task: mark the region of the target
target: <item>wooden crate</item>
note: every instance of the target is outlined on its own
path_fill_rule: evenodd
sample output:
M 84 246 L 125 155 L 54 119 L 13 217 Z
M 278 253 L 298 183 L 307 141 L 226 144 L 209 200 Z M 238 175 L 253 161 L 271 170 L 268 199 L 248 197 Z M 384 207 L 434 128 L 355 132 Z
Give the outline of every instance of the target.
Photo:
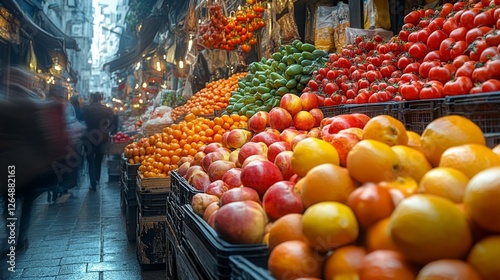
M 170 176 L 166 177 L 157 177 L 147 178 L 139 171 L 137 171 L 137 187 L 139 191 L 149 191 L 153 190 L 166 189 L 166 188 L 170 190 L 171 186 L 171 180 Z

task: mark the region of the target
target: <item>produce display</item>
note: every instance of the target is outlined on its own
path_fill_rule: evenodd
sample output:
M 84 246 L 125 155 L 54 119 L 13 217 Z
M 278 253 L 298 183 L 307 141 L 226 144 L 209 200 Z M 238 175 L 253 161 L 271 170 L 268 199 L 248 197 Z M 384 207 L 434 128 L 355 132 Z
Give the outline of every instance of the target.
M 220 142 L 224 133 L 229 130 L 237 128 L 242 128 L 246 127 L 247 117 L 236 115 L 217 117 L 212 120 L 201 117 L 197 117 L 193 114 L 188 114 L 183 121 L 177 124 L 173 124 L 165 128 L 162 133 L 158 133 L 147 138 L 143 138 L 126 146 L 124 154 L 130 164 L 141 164 L 139 169 L 145 177 L 164 177 L 168 176 L 169 172 L 178 168 L 178 164 L 181 157 L 189 155 L 194 156 L 199 148 L 207 144 L 214 142 Z
M 260 61 L 256 62 L 252 62 L 249 66 L 249 72 L 247 76 L 238 81 L 238 89 L 232 93 L 229 103 L 226 109 L 226 113 L 236 113 L 250 117 L 258 111 L 269 111 L 273 108 L 279 105 L 282 96 L 287 93 L 292 93 L 299 96 L 306 86 L 315 70 L 323 66 L 328 59 L 326 51 L 318 50 L 312 44 L 304 43 L 297 40 L 290 45 L 285 45 L 280 47 L 280 51 L 273 53 L 272 58 L 264 58 Z
M 238 79 L 245 77 L 248 73 L 237 73 L 226 79 L 221 79 L 208 83 L 205 88 L 194 94 L 184 105 L 174 108 L 171 113 L 172 120 L 175 120 L 181 116 L 188 113 L 192 113 L 196 115 L 206 115 L 213 114 L 215 110 L 221 110 L 227 107 L 232 92 L 236 90 L 238 86 Z
M 439 9 L 422 9 L 413 11 L 405 16 L 402 30 L 387 42 L 379 35 L 371 39 L 360 36 L 355 39 L 355 43 L 348 45 L 336 53 L 332 53 L 326 66 L 315 72 L 304 92 L 313 92 L 325 97 L 324 105 L 356 104 L 408 100 L 441 98 L 446 96 L 463 94 L 500 91 L 500 35 L 497 30 L 500 25 L 499 1 L 464 2 L 446 3 Z
M 128 143 L 131 139 L 131 137 L 127 134 L 126 134 L 121 131 L 118 132 L 112 136 L 112 139 L 113 143 Z

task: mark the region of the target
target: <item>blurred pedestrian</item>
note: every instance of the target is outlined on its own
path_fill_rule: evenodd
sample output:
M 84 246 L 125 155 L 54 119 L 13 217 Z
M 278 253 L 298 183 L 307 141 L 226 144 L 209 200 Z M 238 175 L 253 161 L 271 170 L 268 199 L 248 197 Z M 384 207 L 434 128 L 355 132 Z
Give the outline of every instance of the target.
M 117 129 L 116 117 L 110 108 L 101 104 L 102 98 L 102 94 L 98 92 L 91 94 L 89 105 L 83 107 L 82 113 L 86 126 L 85 140 L 90 144 L 90 151 L 86 151 L 87 161 L 88 161 L 90 184 L 90 190 L 95 190 L 99 184 L 101 173 L 102 160 L 104 156 L 110 138 L 109 134 Z

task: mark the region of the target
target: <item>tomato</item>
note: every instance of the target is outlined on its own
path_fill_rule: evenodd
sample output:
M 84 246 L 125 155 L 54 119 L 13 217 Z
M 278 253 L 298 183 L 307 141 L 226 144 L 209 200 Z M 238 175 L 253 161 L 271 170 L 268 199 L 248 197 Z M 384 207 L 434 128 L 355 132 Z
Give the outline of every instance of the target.
M 480 14 L 476 15 L 473 21 L 473 26 L 479 27 L 480 26 L 493 26 L 493 25 L 495 22 L 493 16 L 493 15 L 490 10 L 479 13 Z
M 401 75 L 401 81 L 404 82 L 416 81 L 420 81 L 419 77 L 416 75 L 412 73 L 406 73 Z
M 482 84 L 478 84 L 472 88 L 469 92 L 470 94 L 474 94 L 483 93 L 482 86 Z
M 440 47 L 441 60 L 443 61 L 447 61 L 451 59 L 451 49 L 455 42 L 453 39 L 449 38 L 447 38 L 441 42 Z
M 382 77 L 381 73 L 379 71 L 371 70 L 366 72 L 366 76 L 367 80 L 371 83 L 378 79 L 381 79 Z
M 370 51 L 375 49 L 375 45 L 373 41 L 367 41 L 365 45 L 365 47 L 366 51 Z
M 463 55 L 467 49 L 468 46 L 467 45 L 465 41 L 461 40 L 456 42 L 455 43 L 452 47 L 450 51 L 450 59 L 453 60 L 460 55 Z
M 460 27 L 452 31 L 448 36 L 456 41 L 458 41 L 465 40 L 468 29 L 464 27 Z
M 444 25 L 445 19 L 444 17 L 437 17 L 429 23 L 428 27 L 431 32 L 433 32 L 437 30 L 442 30 Z
M 469 77 L 469 79 L 472 75 L 472 73 L 475 68 L 476 62 L 474 61 L 467 61 L 463 63 L 463 65 L 458 68 L 455 74 L 456 77 L 462 76 Z
M 426 18 L 422 18 L 418 24 L 419 27 L 424 28 L 428 27 L 428 26 L 430 22 L 430 20 Z
M 469 56 L 465 55 L 458 55 L 453 61 L 453 66 L 458 69 L 460 67 L 467 61 L 471 61 L 470 60 Z
M 423 78 L 427 78 L 429 72 L 432 67 L 439 66 L 441 62 L 437 61 L 426 61 L 421 64 L 419 68 L 419 75 Z
M 498 6 L 493 12 L 493 17 L 495 21 L 498 21 L 500 18 L 500 9 L 499 11 Z M 500 5 L 500 4 L 496 4 L 496 5 Z M 499 0 L 498 2 L 500 2 Z
M 410 47 L 408 52 L 410 55 L 418 60 L 421 59 L 423 59 L 428 52 L 428 48 L 427 47 L 424 43 L 418 42 L 417 42 Z
M 434 16 L 436 13 L 434 9 L 426 9 L 424 13 L 425 17 L 430 18 L 434 17 Z
M 400 85 L 398 91 L 405 100 L 415 100 L 419 99 L 419 95 L 422 88 L 423 87 L 421 82 L 419 81 L 412 81 L 410 82 L 404 83 Z
M 496 30 L 486 35 L 485 38 L 486 43 L 490 46 L 496 46 L 500 45 L 500 32 L 499 32 Z M 498 10 L 500 10 L 499 8 Z
M 417 34 L 417 40 L 418 42 L 422 42 L 424 43 L 428 42 L 428 39 L 431 33 L 430 29 L 426 28 L 423 28 L 423 29 L 416 32 Z
M 366 94 L 360 93 L 362 94 L 358 94 L 354 99 L 354 102 L 357 104 L 365 104 L 368 100 L 368 96 Z
M 487 92 L 500 91 L 500 80 L 496 79 L 490 79 L 482 83 L 482 88 L 481 86 L 482 92 Z
M 404 55 L 400 57 L 397 63 L 397 67 L 402 70 L 406 68 L 406 66 L 412 62 L 412 59 L 407 56 L 404 56 Z
M 382 36 L 379 35 L 375 35 L 373 38 L 374 41 L 378 43 L 381 43 L 383 40 Z
M 392 65 L 388 65 L 380 68 L 380 71 L 383 77 L 385 78 L 389 78 L 394 71 L 396 71 L 396 67 Z
M 411 32 L 408 36 L 408 42 L 414 43 L 418 42 L 418 31 L 414 31 L 416 32 Z
M 324 91 L 327 95 L 331 95 L 332 94 L 337 90 L 339 89 L 338 85 L 336 83 L 330 82 L 329 84 L 328 82 L 324 88 Z
M 441 54 L 439 50 L 435 50 L 437 51 L 432 51 L 427 54 L 424 58 L 423 60 L 424 62 L 433 61 L 441 61 Z
M 489 60 L 491 60 L 495 58 L 498 59 L 498 56 L 499 54 L 497 50 L 497 46 L 493 47 L 488 47 L 485 49 L 483 51 L 480 56 L 479 61 L 483 63 L 485 63 Z
M 309 79 L 308 86 L 310 88 L 312 89 L 310 90 L 317 91 L 318 89 L 318 84 L 315 80 L 311 79 L 310 81 Z
M 500 58 L 498 58 L 488 61 L 487 61 L 485 65 L 490 73 L 492 73 L 493 78 L 498 79 L 500 79 Z
M 466 3 L 463 1 L 458 1 L 454 3 L 453 6 L 453 10 L 455 11 L 459 11 L 463 9 L 465 7 Z
M 460 27 L 456 21 L 455 19 L 451 18 L 447 20 L 446 20 L 443 25 L 443 30 L 445 33 L 449 35 L 453 30 L 455 30 Z
M 438 50 L 442 41 L 449 37 L 447 35 L 444 31 L 440 30 L 437 30 L 428 35 L 427 41 L 427 46 L 432 50 Z
M 426 83 L 425 83 L 419 94 L 419 98 L 422 99 L 428 99 L 439 98 L 443 97 L 443 85 L 441 82 L 437 81 L 430 81 Z
M 429 80 L 433 80 L 438 81 L 444 84 L 450 80 L 451 80 L 452 74 L 452 73 L 448 67 L 442 66 L 437 66 L 433 67 L 429 70 L 428 75 Z
M 445 3 L 445 5 L 444 3 L 440 12 L 440 17 L 445 18 L 449 15 L 453 8 L 453 4 L 449 3 Z
M 493 77 L 492 73 L 488 71 L 487 67 L 483 66 L 484 67 L 478 67 L 474 69 L 471 75 L 471 78 L 473 82 L 484 82 L 492 78 L 494 78 Z
M 419 69 L 420 65 L 421 64 L 417 62 L 413 62 L 413 63 L 408 64 L 403 71 L 403 73 L 411 73 L 418 74 Z
M 444 84 L 443 91 L 443 96 L 458 95 L 467 94 L 473 87 L 473 83 L 472 81 L 469 77 L 461 76 L 453 80 L 451 80 Z
M 420 13 L 417 11 L 412 11 L 404 17 L 403 21 L 406 25 L 406 23 L 410 23 L 414 25 L 417 25 L 420 21 L 420 17 L 421 19 Z
M 405 41 L 407 41 L 410 34 L 410 32 L 406 30 L 401 30 L 398 34 L 399 38 Z
M 480 28 L 475 27 L 467 31 L 466 35 L 465 40 L 467 44 L 468 45 L 469 45 L 475 41 L 476 39 L 477 38 L 483 35 L 483 33 Z
M 341 57 L 337 60 L 340 67 L 348 69 L 351 65 L 351 63 L 348 59 L 344 57 Z
M 460 18 L 460 25 L 469 29 L 475 27 L 474 22 L 475 17 L 479 14 L 478 13 L 477 10 L 473 9 L 470 9 L 463 12 Z
M 379 44 L 377 47 L 377 51 L 381 54 L 385 54 L 389 52 L 390 50 L 390 49 L 388 45 L 389 44 Z
M 473 44 L 468 48 L 471 49 L 469 56 L 472 59 L 470 60 L 479 61 L 480 57 L 482 53 L 488 46 L 485 40 L 481 38 L 473 42 Z
M 370 84 L 370 82 L 365 78 L 361 78 L 363 79 L 358 80 L 358 88 L 361 89 L 368 88 Z

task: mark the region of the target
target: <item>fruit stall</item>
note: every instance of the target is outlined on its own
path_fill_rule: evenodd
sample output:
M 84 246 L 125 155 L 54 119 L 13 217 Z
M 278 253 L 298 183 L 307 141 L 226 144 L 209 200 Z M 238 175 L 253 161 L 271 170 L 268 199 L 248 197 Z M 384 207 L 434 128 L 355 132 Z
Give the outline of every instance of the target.
M 401 29 L 393 35 L 383 32 L 363 32 L 344 26 L 345 44 L 328 51 L 319 45 L 296 39 L 279 43 L 270 51 L 258 50 L 258 59 L 250 62 L 245 70 L 208 82 L 182 105 L 170 107 L 157 116 L 170 119 L 125 146 L 120 159 L 123 208 L 130 240 L 138 243 L 138 258 L 141 265 L 161 264 L 170 279 L 500 279 L 500 221 L 500 98 L 500 1 L 490 0 L 446 3 L 435 7 L 410 10 L 404 17 Z M 216 1 L 206 8 L 210 13 L 195 37 L 201 46 L 248 54 L 260 45 L 267 21 L 268 1 L 246 1 L 244 8 L 234 11 Z M 263 31 L 242 38 L 241 29 L 255 26 Z

